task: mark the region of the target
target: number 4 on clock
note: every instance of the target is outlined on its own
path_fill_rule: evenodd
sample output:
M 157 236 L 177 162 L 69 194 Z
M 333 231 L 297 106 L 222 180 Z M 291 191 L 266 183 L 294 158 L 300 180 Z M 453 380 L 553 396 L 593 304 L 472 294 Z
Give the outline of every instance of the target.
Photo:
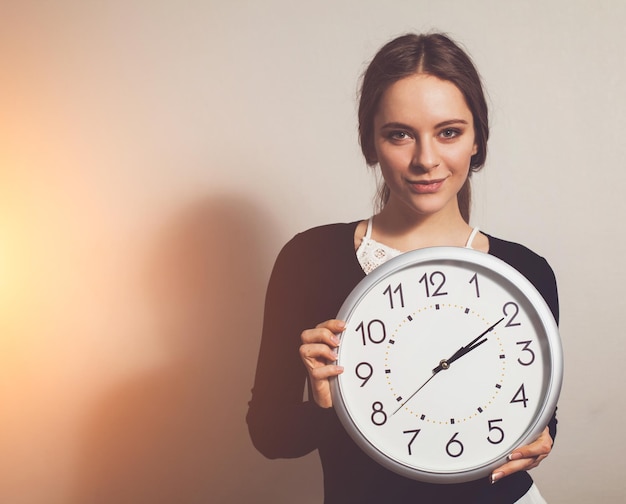
M 517 391 L 510 403 L 523 403 L 525 409 L 527 407 L 528 397 L 527 399 L 525 392 L 524 385 L 523 383 Z

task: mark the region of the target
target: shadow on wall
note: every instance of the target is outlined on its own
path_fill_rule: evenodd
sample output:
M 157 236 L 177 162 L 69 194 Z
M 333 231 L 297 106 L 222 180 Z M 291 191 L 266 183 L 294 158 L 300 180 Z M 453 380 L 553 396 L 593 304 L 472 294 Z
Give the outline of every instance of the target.
M 269 250 L 273 229 L 260 209 L 241 199 L 226 198 L 197 202 L 164 226 L 146 260 L 147 271 L 142 273 L 148 312 L 167 351 L 165 364 L 117 385 L 96 401 L 96 409 L 89 413 L 82 450 L 79 455 L 77 489 L 71 504 L 155 504 L 227 502 L 270 502 L 271 490 L 289 478 L 298 479 L 296 465 L 283 472 L 257 454 L 250 442 L 245 422 L 259 344 L 264 293 L 275 250 Z

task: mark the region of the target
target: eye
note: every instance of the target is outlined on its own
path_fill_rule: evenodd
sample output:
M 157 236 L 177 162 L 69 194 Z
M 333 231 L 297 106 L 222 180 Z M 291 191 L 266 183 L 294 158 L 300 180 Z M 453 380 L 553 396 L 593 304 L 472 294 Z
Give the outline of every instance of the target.
M 411 139 L 411 135 L 407 132 L 402 130 L 393 130 L 395 131 L 391 131 L 387 134 L 387 138 L 392 141 L 399 142 L 400 142 Z
M 456 137 L 460 135 L 461 133 L 462 132 L 458 129 L 454 128 L 445 128 L 440 132 L 440 136 L 445 139 L 451 139 Z

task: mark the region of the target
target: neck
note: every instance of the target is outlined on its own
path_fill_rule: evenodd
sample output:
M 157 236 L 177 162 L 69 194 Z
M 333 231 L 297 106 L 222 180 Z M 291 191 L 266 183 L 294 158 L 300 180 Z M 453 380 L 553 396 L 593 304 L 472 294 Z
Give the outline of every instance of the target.
M 405 251 L 434 246 L 464 246 L 469 235 L 471 228 L 464 220 L 457 206 L 435 214 L 421 215 L 405 211 L 390 202 L 379 214 L 375 216 L 374 223 L 373 237 L 378 240 L 401 251 Z

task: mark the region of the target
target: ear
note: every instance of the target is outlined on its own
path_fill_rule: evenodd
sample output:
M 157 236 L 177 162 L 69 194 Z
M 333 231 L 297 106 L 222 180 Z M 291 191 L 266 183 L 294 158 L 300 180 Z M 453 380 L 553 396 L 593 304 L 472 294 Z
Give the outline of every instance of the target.
M 472 156 L 477 154 L 478 149 L 478 145 L 475 143 L 474 143 L 471 154 Z
M 371 150 L 371 151 L 367 153 L 366 159 L 366 163 L 370 166 L 375 167 L 378 163 L 378 158 L 376 150 L 373 146 Z

